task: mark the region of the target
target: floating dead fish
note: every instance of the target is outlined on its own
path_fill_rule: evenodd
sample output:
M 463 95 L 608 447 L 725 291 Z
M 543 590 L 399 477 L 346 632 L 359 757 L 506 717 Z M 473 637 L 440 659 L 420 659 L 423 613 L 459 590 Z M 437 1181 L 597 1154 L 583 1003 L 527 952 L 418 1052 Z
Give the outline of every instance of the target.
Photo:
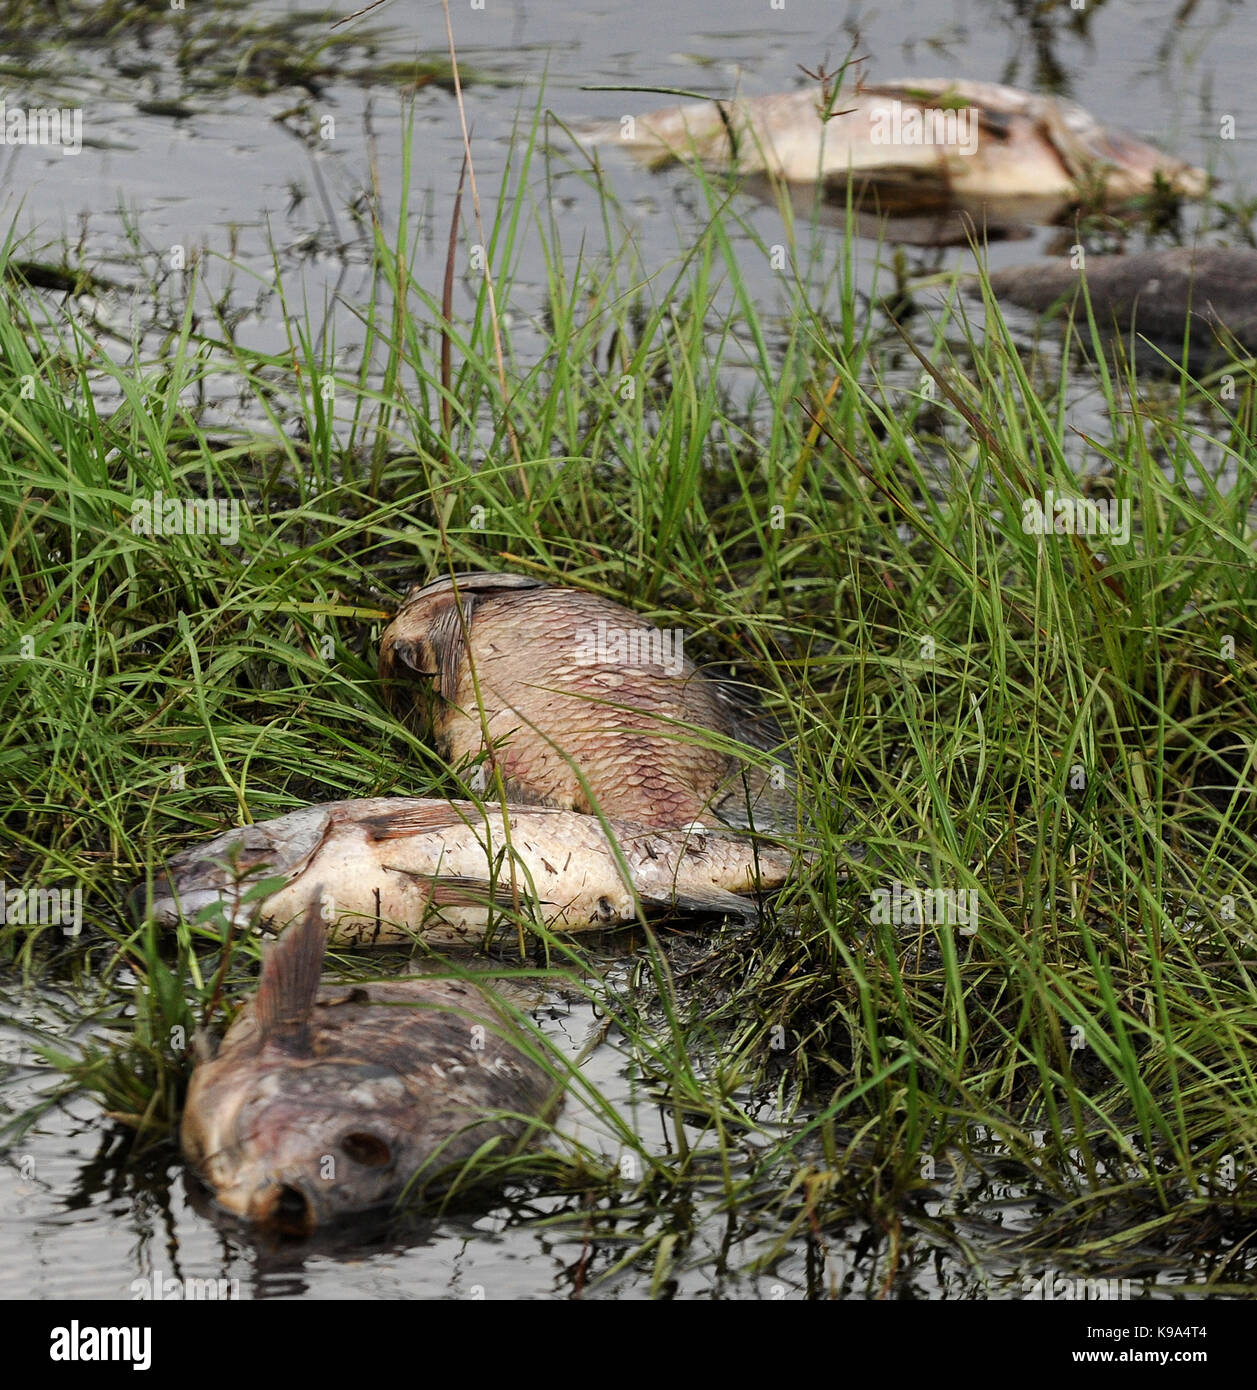
M 163 926 L 194 917 L 207 904 L 220 904 L 238 926 L 257 925 L 277 930 L 307 913 L 322 893 L 330 941 L 364 946 L 411 940 L 417 935 L 432 944 L 453 944 L 482 938 L 490 916 L 515 902 L 501 807 L 418 798 L 378 798 L 318 804 L 269 821 L 231 830 L 170 859 L 166 878 L 154 881 L 152 914 Z M 519 904 L 526 910 L 531 902 L 548 927 L 567 932 L 605 928 L 638 920 L 635 892 L 646 912 L 688 911 L 756 918 L 758 908 L 748 894 L 781 886 L 791 870 L 788 851 L 726 834 L 608 822 L 629 875 L 627 881 L 597 817 L 543 807 L 510 807 L 508 821 Z M 261 903 L 240 903 L 240 876 L 250 881 L 281 875 L 287 882 Z M 142 914 L 148 897 L 145 884 L 132 893 L 132 908 Z
M 607 599 L 511 574 L 476 573 L 456 576 L 458 591 L 447 577 L 413 590 L 381 638 L 379 668 L 389 702 L 455 765 L 478 756 L 488 740 L 512 801 L 535 802 L 665 827 L 718 820 L 763 828 L 793 826 L 795 819 L 794 781 L 777 729 L 750 710 L 734 688 L 705 676 L 685 653 L 683 629 L 657 629 L 631 610 Z
M 385 984 L 319 989 L 325 930 L 317 906 L 266 954 L 258 994 L 236 1017 L 213 1058 L 200 1061 L 190 1082 L 181 1129 L 182 1151 L 225 1210 L 265 1230 L 304 1236 L 337 1219 L 395 1202 L 413 1181 L 417 1192 L 436 1189 L 442 1173 L 465 1161 L 494 1138 L 511 1153 L 549 1108 L 556 1087 L 544 1068 L 527 1054 L 519 1030 L 482 990 L 469 982 L 418 978 Z
M 1257 250 L 1220 248 L 1177 248 L 1120 256 L 1087 256 L 1084 270 L 1073 268 L 1067 260 L 1045 261 L 996 272 L 989 279 L 996 296 L 1037 312 L 1071 310 L 1085 326 L 1085 308 L 1081 290 L 1084 272 L 1093 313 L 1100 329 L 1134 333 L 1174 350 L 1181 349 L 1186 328 L 1190 344 L 1203 348 L 1220 348 L 1230 334 L 1247 353 L 1257 351 Z
M 773 176 L 793 183 L 818 184 L 845 203 L 848 183 L 875 195 L 880 212 L 916 215 L 942 206 L 970 210 L 981 229 L 981 214 L 993 200 L 1008 213 L 1020 202 L 1036 222 L 1053 221 L 1077 203 L 1113 208 L 1162 185 L 1179 196 L 1201 197 L 1209 186 L 1207 173 L 1121 132 L 1107 129 L 1077 104 L 997 84 L 960 80 L 907 78 L 824 93 L 815 86 L 788 93 L 679 106 L 607 124 L 585 133 L 588 144 L 624 147 L 654 167 L 692 159 L 712 169 Z

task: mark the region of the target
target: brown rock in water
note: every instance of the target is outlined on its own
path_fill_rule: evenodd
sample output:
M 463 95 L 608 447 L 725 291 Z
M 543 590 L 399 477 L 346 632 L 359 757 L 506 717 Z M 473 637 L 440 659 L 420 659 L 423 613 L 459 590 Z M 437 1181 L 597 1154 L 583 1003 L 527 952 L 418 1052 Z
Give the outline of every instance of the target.
M 684 653 L 683 631 L 660 631 L 622 605 L 578 590 L 555 587 L 519 575 L 478 573 L 456 576 L 461 608 L 448 577 L 411 591 L 381 640 L 379 668 L 390 702 L 456 766 L 487 747 L 503 774 L 509 798 L 587 812 L 594 811 L 646 825 L 669 827 L 714 820 L 766 828 L 794 823 L 793 783 L 785 755 L 763 756 L 781 743 L 770 723 L 756 717 L 727 685 L 705 676 Z
M 1217 348 L 1230 333 L 1247 352 L 1257 351 L 1257 250 L 1217 248 L 1178 248 L 1122 256 L 1088 256 L 1083 270 L 1074 269 L 1065 261 L 1045 261 L 995 272 L 989 279 L 996 296 L 1037 312 L 1073 312 L 1085 327 L 1085 308 L 1080 289 L 1083 273 L 1098 327 L 1136 333 L 1170 348 L 1181 347 L 1186 326 L 1191 345 Z
M 485 992 L 467 981 L 414 978 L 386 984 L 319 988 L 325 929 L 316 896 L 304 920 L 269 950 L 257 995 L 233 1021 L 214 1057 L 200 1060 L 191 1079 L 181 1126 L 182 1151 L 225 1211 L 262 1229 L 305 1236 L 333 1221 L 394 1203 L 413 1182 L 419 1191 L 434 1186 L 492 1139 L 508 1154 L 528 1137 L 529 1120 L 546 1114 L 557 1089 L 544 1067 L 530 1056 L 519 1029 Z

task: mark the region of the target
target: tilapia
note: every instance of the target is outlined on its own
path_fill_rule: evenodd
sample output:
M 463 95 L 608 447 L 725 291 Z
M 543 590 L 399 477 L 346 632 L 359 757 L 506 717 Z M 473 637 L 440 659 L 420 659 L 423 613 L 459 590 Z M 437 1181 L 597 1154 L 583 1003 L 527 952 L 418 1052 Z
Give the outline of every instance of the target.
M 1223 248 L 1174 248 L 1120 256 L 1088 256 L 1080 270 L 1063 260 L 1045 261 L 996 272 L 989 279 L 996 296 L 1037 312 L 1073 308 L 1077 317 L 1086 318 L 1081 291 L 1083 276 L 1098 327 L 1135 333 L 1172 349 L 1182 348 L 1185 328 L 1191 345 L 1215 348 L 1231 334 L 1246 352 L 1257 351 L 1257 250 Z
M 447 1174 L 493 1139 L 510 1154 L 550 1110 L 557 1088 L 508 1015 L 482 989 L 466 981 L 415 978 L 384 984 L 319 988 L 326 931 L 316 903 L 266 954 L 257 995 L 238 1013 L 213 1057 L 200 1061 L 191 1077 L 181 1128 L 182 1150 L 224 1210 L 263 1229 L 304 1236 L 337 1219 L 395 1202 L 409 1187 L 416 1195 L 437 1190 Z
M 956 202 L 979 206 L 984 199 L 1027 200 L 1054 205 L 1059 213 L 1078 202 L 1111 207 L 1152 191 L 1159 181 L 1179 196 L 1202 197 L 1209 185 L 1206 173 L 1131 136 L 1102 126 L 1090 113 L 1072 102 L 993 83 L 933 78 L 902 78 L 827 92 L 817 85 L 786 93 L 683 105 L 607 123 L 584 133 L 587 144 L 624 147 L 654 167 L 694 159 L 708 168 L 774 176 L 794 183 L 828 183 L 844 197 L 848 181 L 877 191 L 883 211 L 917 212 Z
M 379 669 L 389 703 L 457 766 L 486 751 L 504 777 L 508 797 L 668 828 L 700 822 L 789 830 L 797 821 L 793 770 L 779 730 L 752 706 L 742 689 L 706 675 L 686 653 L 683 628 L 657 629 L 632 610 L 604 597 L 510 573 L 463 573 L 414 588 L 381 637 Z
M 788 850 L 735 836 L 697 830 L 667 830 L 609 821 L 627 876 L 598 818 L 547 807 L 510 807 L 505 824 L 501 807 L 435 799 L 373 798 L 314 805 L 268 821 L 238 828 L 176 854 L 153 884 L 152 915 L 165 926 L 215 903 L 242 928 L 253 922 L 277 931 L 307 912 L 319 894 L 331 941 L 358 946 L 421 938 L 432 944 L 455 944 L 483 937 L 491 914 L 518 903 L 526 913 L 531 905 L 550 929 L 569 932 L 611 927 L 638 919 L 638 900 L 646 912 L 688 911 L 756 918 L 757 904 L 747 895 L 783 885 L 792 867 Z M 239 901 L 249 882 L 282 875 L 286 882 L 260 904 Z M 132 894 L 133 910 L 143 915 L 149 895 L 143 883 Z

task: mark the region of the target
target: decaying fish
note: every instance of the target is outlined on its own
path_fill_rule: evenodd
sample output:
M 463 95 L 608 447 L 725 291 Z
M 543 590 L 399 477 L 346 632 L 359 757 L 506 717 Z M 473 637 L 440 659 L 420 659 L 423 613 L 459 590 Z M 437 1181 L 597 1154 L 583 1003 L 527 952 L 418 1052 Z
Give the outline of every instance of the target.
M 989 279 L 996 296 L 1038 312 L 1073 309 L 1077 317 L 1086 319 L 1080 286 L 1084 275 L 1094 316 L 1099 328 L 1131 331 L 1172 349 L 1182 347 L 1186 327 L 1191 345 L 1215 348 L 1231 334 L 1245 351 L 1257 351 L 1257 250 L 1222 248 L 1177 248 L 1120 256 L 1087 256 L 1082 270 L 1063 260 L 1046 261 L 996 272 Z
M 1201 197 L 1208 187 L 1207 174 L 1128 135 L 1101 126 L 1092 115 L 1074 103 L 997 84 L 962 80 L 907 78 L 823 92 L 818 85 L 787 93 L 678 106 L 607 124 L 586 134 L 591 145 L 621 145 L 656 167 L 678 160 L 696 160 L 709 168 L 772 176 L 799 183 L 825 182 L 844 194 L 848 181 L 876 190 L 883 211 L 919 212 L 941 204 L 995 198 L 1054 203 L 1060 212 L 1081 200 L 1091 206 L 1115 206 L 1162 184 L 1180 196 Z
M 313 805 L 269 821 L 235 829 L 176 855 L 153 887 L 152 915 L 165 926 L 193 916 L 209 903 L 221 903 L 238 925 L 256 924 L 278 930 L 309 911 L 321 893 L 330 941 L 366 945 L 422 938 L 432 944 L 455 944 L 483 937 L 491 912 L 512 906 L 516 896 L 525 912 L 532 903 L 548 927 L 567 932 L 604 928 L 637 920 L 637 898 L 646 912 L 693 911 L 755 919 L 757 907 L 748 894 L 781 886 L 790 872 L 791 856 L 786 850 L 726 834 L 608 822 L 628 873 L 627 880 L 598 818 L 546 807 L 509 807 L 509 845 L 500 807 L 418 798 L 375 798 Z M 287 882 L 260 904 L 240 902 L 240 882 L 282 876 Z M 131 899 L 138 913 L 146 907 L 147 887 L 141 884 Z
M 493 1138 L 512 1152 L 549 1108 L 556 1088 L 543 1067 L 528 1054 L 517 1028 L 483 991 L 468 982 L 417 978 L 385 984 L 319 988 L 325 933 L 317 904 L 267 952 L 257 996 L 237 1015 L 213 1058 L 200 1061 L 190 1081 L 181 1130 L 183 1152 L 226 1211 L 262 1228 L 305 1236 L 333 1220 L 396 1201 L 413 1181 L 416 1193 L 434 1188 L 442 1171 L 463 1163 Z
M 684 651 L 684 632 L 654 628 L 636 613 L 608 599 L 511 574 L 470 573 L 447 578 L 413 589 L 381 639 L 379 669 L 390 703 L 455 765 L 479 755 L 487 740 L 513 801 L 535 802 L 665 827 L 717 820 L 745 826 L 786 828 L 795 822 L 794 782 L 778 730 L 754 714 L 730 687 L 701 673 Z

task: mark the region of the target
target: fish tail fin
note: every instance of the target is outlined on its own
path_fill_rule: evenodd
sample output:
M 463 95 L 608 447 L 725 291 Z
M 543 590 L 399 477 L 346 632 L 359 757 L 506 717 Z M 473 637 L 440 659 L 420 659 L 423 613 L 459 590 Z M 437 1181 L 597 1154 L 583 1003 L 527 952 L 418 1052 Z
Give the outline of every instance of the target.
M 275 1042 L 289 1052 L 302 1052 L 309 1048 L 308 1026 L 318 989 L 326 942 L 326 926 L 322 910 L 323 892 L 321 886 L 314 891 L 311 903 L 301 921 L 289 926 L 268 952 L 264 961 L 255 1008 L 255 1013 L 262 1042 Z

